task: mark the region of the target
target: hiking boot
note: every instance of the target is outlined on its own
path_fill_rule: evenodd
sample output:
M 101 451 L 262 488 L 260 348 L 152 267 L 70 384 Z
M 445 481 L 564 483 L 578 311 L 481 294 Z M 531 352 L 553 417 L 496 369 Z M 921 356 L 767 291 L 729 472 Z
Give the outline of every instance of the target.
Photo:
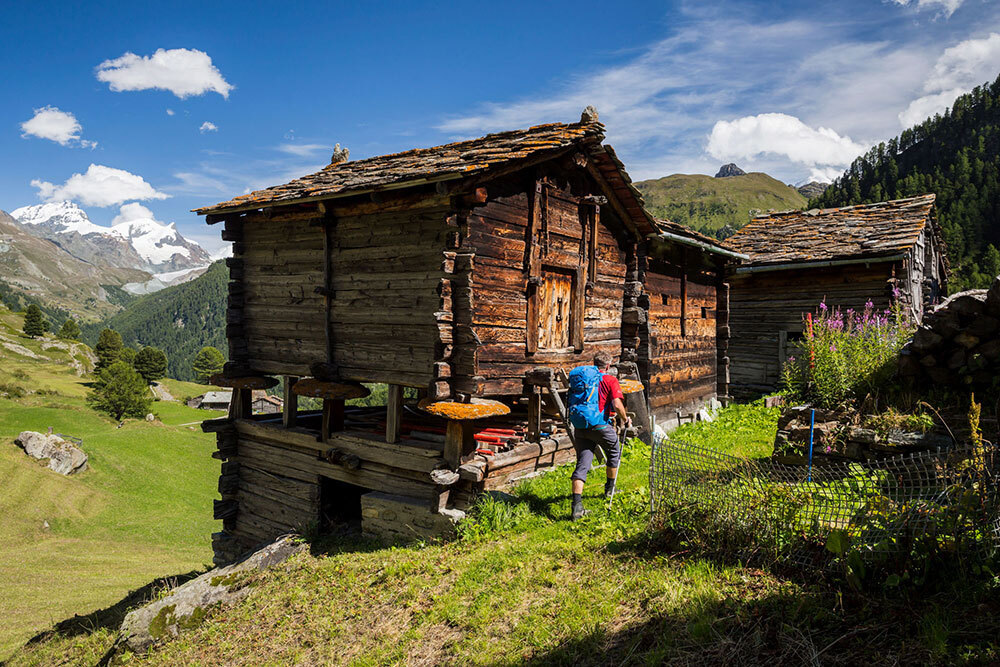
M 604 491 L 604 495 L 605 499 L 610 499 L 615 492 L 616 484 L 616 480 L 612 479 L 606 480 Z
M 574 521 L 578 520 L 587 515 L 591 512 L 583 508 L 582 504 L 579 505 L 574 505 L 572 509 L 571 519 Z

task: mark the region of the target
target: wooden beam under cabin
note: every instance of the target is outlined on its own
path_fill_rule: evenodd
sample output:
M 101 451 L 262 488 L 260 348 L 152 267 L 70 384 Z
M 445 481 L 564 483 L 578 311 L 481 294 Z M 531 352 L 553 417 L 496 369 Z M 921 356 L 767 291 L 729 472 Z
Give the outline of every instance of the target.
M 388 385 L 387 403 L 386 426 L 386 443 L 397 443 L 400 439 L 403 404 L 403 386 L 395 384 Z
M 295 426 L 297 421 L 298 403 L 298 395 L 293 392 L 292 389 L 299 378 L 295 376 L 288 376 L 284 376 L 283 399 L 283 406 L 282 419 L 284 428 L 290 428 Z

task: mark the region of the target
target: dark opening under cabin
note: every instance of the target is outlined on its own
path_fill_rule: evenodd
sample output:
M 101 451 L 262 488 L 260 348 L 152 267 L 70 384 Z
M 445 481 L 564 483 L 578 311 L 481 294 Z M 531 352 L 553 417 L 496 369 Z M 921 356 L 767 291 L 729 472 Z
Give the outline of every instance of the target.
M 682 226 L 651 218 L 612 148 L 603 144 L 604 129 L 590 108 L 579 123 L 543 125 L 452 144 L 353 161 L 338 149 L 331 164 L 314 174 L 198 210 L 232 242 L 227 330 L 230 360 L 217 383 L 234 388 L 230 417 L 205 423 L 204 429 L 218 433 L 218 458 L 223 460 L 216 514 L 225 528 L 213 537 L 217 562 L 226 562 L 259 542 L 311 525 L 330 532 L 360 525 L 365 533 L 386 537 L 426 537 L 446 534 L 478 491 L 498 488 L 526 475 L 573 459 L 572 443 L 558 412 L 564 372 L 604 351 L 616 357 L 619 376 L 634 390 L 628 402 L 644 426 L 683 419 L 726 393 L 727 288 L 723 280 L 726 265 L 741 256 Z M 253 415 L 248 403 L 253 390 L 275 385 L 284 381 L 283 415 Z M 387 398 L 375 405 L 358 405 L 376 382 L 388 385 Z
M 916 322 L 947 293 L 948 261 L 934 207 L 935 195 L 931 194 L 900 200 L 829 209 L 772 213 L 756 217 L 725 242 L 732 248 L 749 256 L 749 262 L 730 271 L 732 339 L 730 345 L 732 390 L 738 394 L 773 390 L 779 383 L 782 367 L 790 352 L 789 344 L 803 336 L 803 317 L 816 310 L 822 300 L 829 306 L 862 312 L 869 300 L 877 310 L 889 308 L 897 297 L 905 312 Z

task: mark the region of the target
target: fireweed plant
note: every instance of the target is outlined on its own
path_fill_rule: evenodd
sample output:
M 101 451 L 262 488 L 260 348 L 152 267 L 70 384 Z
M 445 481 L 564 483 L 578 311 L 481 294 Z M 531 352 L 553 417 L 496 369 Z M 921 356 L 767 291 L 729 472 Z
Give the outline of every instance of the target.
M 870 299 L 862 311 L 829 307 L 823 300 L 815 313 L 805 317 L 803 338 L 793 344 L 793 354 L 784 366 L 782 374 L 783 385 L 793 400 L 810 403 L 822 409 L 836 409 L 869 396 L 876 396 L 892 377 L 899 351 L 914 332 L 914 327 L 898 298 L 900 293 L 897 287 L 890 309 L 876 309 Z

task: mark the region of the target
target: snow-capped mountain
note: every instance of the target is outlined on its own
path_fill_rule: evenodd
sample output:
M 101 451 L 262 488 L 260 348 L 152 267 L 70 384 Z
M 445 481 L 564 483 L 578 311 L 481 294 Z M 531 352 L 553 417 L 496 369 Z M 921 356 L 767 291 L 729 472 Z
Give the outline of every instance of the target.
M 176 229 L 173 222 L 165 225 L 155 220 L 151 211 L 137 202 L 122 206 L 119 214 L 113 221 L 111 231 L 122 238 L 127 239 L 139 255 L 155 273 L 172 272 L 206 266 L 211 263 L 211 257 L 200 245 L 183 237 Z
M 79 259 L 95 264 L 124 268 L 136 268 L 155 273 L 169 272 L 204 267 L 212 261 L 209 255 L 200 245 L 185 238 L 175 229 L 173 223 L 166 225 L 156 221 L 150 209 L 136 203 L 124 205 L 110 227 L 104 227 L 93 223 L 82 209 L 72 202 L 65 201 L 22 207 L 11 212 L 12 217 L 30 233 L 54 242 Z

